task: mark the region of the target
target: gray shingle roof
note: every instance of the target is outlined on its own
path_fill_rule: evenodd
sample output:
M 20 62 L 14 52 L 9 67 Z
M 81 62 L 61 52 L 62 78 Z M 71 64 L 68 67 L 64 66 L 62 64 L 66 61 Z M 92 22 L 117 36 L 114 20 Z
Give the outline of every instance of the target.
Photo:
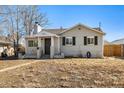
M 106 40 L 104 40 L 104 45 L 112 45 L 112 43 Z
M 0 44 L 4 45 L 9 44 L 11 43 L 10 39 L 9 39 L 5 36 L 0 36 Z
M 58 34 L 57 35 L 61 33 L 63 31 L 67 29 L 43 29 L 43 31 L 49 32 L 54 34 Z
M 103 32 L 102 31 L 102 29 L 98 27 L 94 28 L 93 29 Z
M 113 44 L 124 44 L 124 38 L 120 39 L 110 42 Z
M 44 31 L 49 32 L 54 34 L 58 34 L 57 35 L 61 33 L 62 32 L 68 28 L 64 29 L 66 28 L 59 28 L 61 29 L 56 28 L 58 29 L 41 29 Z M 102 30 L 98 27 L 96 28 L 92 28 L 94 29 L 102 32 Z

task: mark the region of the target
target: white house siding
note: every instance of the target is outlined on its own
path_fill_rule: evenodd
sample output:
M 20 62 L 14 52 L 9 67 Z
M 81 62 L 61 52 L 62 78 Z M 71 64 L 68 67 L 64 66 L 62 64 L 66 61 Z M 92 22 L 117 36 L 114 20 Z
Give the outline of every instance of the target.
M 33 55 L 37 55 L 37 47 L 28 47 L 28 41 L 31 40 L 37 40 L 37 38 L 33 39 L 26 39 L 26 51 L 25 49 L 26 53 L 26 54 Z
M 45 54 L 45 41 L 43 37 L 41 40 L 41 45 L 40 50 L 41 48 L 41 54 Z
M 66 33 L 61 34 L 61 52 L 64 53 L 65 56 L 76 56 L 83 55 L 83 57 L 85 57 L 88 50 L 89 51 L 90 51 L 92 55 L 92 57 L 103 57 L 103 35 L 89 29 L 81 26 L 79 26 L 75 28 L 74 28 L 69 31 L 65 32 Z M 98 45 L 93 45 L 95 44 L 91 45 L 86 45 L 85 47 L 84 42 L 84 36 L 98 36 Z M 76 45 L 72 46 L 74 45 L 71 46 L 69 45 L 67 46 L 68 45 L 63 46 L 62 43 L 62 39 L 63 35 L 65 37 L 71 37 L 75 36 L 76 38 Z M 81 29 L 82 30 L 77 29 L 80 27 Z
M 28 47 L 28 41 L 31 40 L 39 40 L 36 38 L 34 39 L 26 39 L 26 48 L 27 46 L 26 50 L 26 54 L 38 55 L 37 54 L 37 47 Z M 39 48 L 41 52 L 41 54 L 42 56 L 45 52 L 45 42 L 44 38 L 40 38 L 41 46 L 40 44 Z
M 59 53 L 58 48 L 58 37 L 54 37 L 54 54 L 58 54 Z
M 27 46 L 26 50 L 26 54 L 33 55 L 37 55 L 37 47 L 28 47 L 28 41 L 31 40 L 39 40 L 36 38 L 32 39 L 26 39 L 26 48 Z M 39 46 L 40 52 L 41 50 L 41 55 L 44 55 L 45 53 L 45 38 L 41 38 L 40 41 L 41 39 L 41 45 Z M 54 37 L 54 54 L 58 54 L 59 53 L 58 48 L 58 37 Z

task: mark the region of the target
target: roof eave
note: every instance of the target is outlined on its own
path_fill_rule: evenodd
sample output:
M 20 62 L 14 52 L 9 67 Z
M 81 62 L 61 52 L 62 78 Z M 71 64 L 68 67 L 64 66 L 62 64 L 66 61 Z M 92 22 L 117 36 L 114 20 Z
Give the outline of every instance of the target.
M 79 23 L 79 24 L 76 25 L 68 29 L 67 29 L 60 33 L 60 35 L 66 32 L 67 31 L 68 31 L 79 25 L 80 25 L 92 30 L 104 35 L 106 35 L 106 33 L 98 31 L 98 30 L 93 29 L 89 27 Z

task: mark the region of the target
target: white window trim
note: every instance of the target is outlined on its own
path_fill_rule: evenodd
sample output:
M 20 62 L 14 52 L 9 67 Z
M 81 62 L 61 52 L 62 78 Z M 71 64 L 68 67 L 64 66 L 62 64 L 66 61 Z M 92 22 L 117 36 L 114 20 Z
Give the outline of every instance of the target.
M 31 47 L 29 48 L 33 47 L 37 47 L 35 44 L 37 42 L 38 44 L 38 41 L 36 40 L 28 40 L 28 47 Z M 33 42 L 32 46 L 29 46 L 29 41 L 33 41 Z M 35 42 L 35 43 L 34 43 L 34 42 Z
M 65 45 L 68 46 L 72 46 L 73 44 L 73 38 L 71 37 L 65 37 Z M 66 41 L 67 39 L 71 39 L 71 44 L 67 44 Z
M 87 36 L 87 44 L 90 45 L 94 45 L 95 40 L 94 42 L 94 36 Z M 88 41 L 89 37 L 90 39 L 90 44 Z M 93 40 L 91 44 L 91 38 Z

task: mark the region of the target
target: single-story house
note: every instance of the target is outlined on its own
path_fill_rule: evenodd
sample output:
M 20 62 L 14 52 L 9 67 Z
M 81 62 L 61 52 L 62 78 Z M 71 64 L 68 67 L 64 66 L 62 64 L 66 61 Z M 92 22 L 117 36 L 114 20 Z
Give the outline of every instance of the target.
M 82 24 L 78 24 L 69 28 L 65 29 L 62 28 L 62 27 L 59 29 L 42 29 L 42 28 L 36 21 L 35 27 L 34 25 L 34 30 L 33 34 L 25 37 L 26 48 L 25 49 L 26 55 L 25 55 L 26 57 L 37 58 L 42 58 L 46 55 L 49 55 L 50 58 L 64 57 L 68 56 L 75 57 L 81 56 L 82 57 L 87 57 L 87 54 L 91 53 L 90 54 L 91 57 L 98 57 L 102 58 L 103 56 L 104 40 L 103 38 L 105 34 L 101 29 L 93 28 L 86 26 Z
M 124 44 L 124 38 L 116 40 L 115 40 L 110 43 L 118 45 L 120 44 Z

